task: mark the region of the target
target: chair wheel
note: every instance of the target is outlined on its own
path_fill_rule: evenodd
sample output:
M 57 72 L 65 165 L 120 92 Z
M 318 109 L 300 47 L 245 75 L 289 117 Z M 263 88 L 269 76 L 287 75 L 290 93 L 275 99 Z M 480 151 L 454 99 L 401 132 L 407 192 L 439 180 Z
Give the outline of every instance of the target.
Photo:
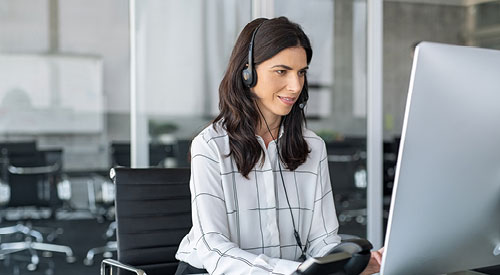
M 67 256 L 66 258 L 66 262 L 68 263 L 72 263 L 76 262 L 76 258 L 73 256 Z
M 89 266 L 93 265 L 93 261 L 94 262 L 92 259 L 86 258 L 85 258 L 83 262 L 85 264 L 83 265 Z
M 104 252 L 103 255 L 104 258 L 109 258 L 113 257 L 113 256 L 112 252 L 106 251 L 108 252 Z
M 31 263 L 27 265 L 27 269 L 30 271 L 35 271 L 37 269 L 37 265 L 32 263 Z
M 357 216 L 356 218 L 356 222 L 360 224 L 364 224 L 365 220 L 366 219 L 362 216 Z

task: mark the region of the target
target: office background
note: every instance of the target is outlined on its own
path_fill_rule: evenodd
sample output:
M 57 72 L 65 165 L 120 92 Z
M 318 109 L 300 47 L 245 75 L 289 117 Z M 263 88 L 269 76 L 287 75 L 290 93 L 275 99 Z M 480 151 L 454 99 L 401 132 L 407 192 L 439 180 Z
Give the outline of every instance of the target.
M 89 250 L 113 240 L 112 227 L 110 237 L 102 237 L 113 220 L 113 188 L 108 176 L 109 169 L 115 165 L 130 166 L 131 111 L 129 2 L 122 0 L 0 0 L 0 144 L 9 144 L 23 142 L 33 144 L 36 152 L 57 151 L 55 160 L 26 164 L 30 166 L 49 166 L 59 162 L 59 168 L 33 181 L 56 184 L 62 201 L 35 215 L 39 208 L 13 207 L 11 199 L 2 203 L 0 228 L 21 222 L 66 229 L 54 242 L 72 246 L 76 259 L 74 264 L 66 264 L 64 257 L 42 258 L 35 274 L 49 271 L 64 275 L 69 269 L 78 274 L 97 274 L 101 254 L 83 264 Z M 186 158 L 190 140 L 216 116 L 218 100 L 217 90 L 234 42 L 239 32 L 252 18 L 252 1 L 230 0 L 146 0 L 137 2 L 137 35 L 137 85 L 148 128 L 137 129 L 146 132 L 150 140 L 149 160 L 150 166 L 177 167 L 189 165 Z M 327 141 L 332 180 L 342 233 L 366 236 L 366 204 L 367 66 L 367 0 L 273 0 L 271 8 L 275 16 L 284 15 L 302 25 L 312 42 L 314 53 L 309 74 L 310 98 L 307 109 L 308 126 Z M 500 1 L 476 0 L 385 0 L 383 4 L 383 73 L 384 207 L 388 207 L 405 105 L 414 46 L 422 40 L 500 49 Z M 0 258 L 0 274 L 26 274 L 29 252 L 20 252 Z M 3 168 L 2 181 L 5 186 L 15 180 Z M 81 235 L 88 237 L 88 241 L 82 241 Z M 3 236 L 2 243 L 12 236 Z M 2 164 L 10 157 L 6 153 Z

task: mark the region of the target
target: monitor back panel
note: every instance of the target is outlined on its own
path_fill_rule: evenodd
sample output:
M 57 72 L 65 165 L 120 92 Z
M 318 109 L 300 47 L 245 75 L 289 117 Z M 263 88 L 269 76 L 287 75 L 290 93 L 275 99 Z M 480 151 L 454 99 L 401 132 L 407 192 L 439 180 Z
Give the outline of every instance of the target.
M 385 245 L 386 249 L 382 265 L 382 275 L 406 274 L 438 274 L 500 264 L 500 256 L 494 256 L 495 245 L 500 244 L 500 51 L 489 50 L 424 42 L 418 46 L 413 66 L 398 161 Z

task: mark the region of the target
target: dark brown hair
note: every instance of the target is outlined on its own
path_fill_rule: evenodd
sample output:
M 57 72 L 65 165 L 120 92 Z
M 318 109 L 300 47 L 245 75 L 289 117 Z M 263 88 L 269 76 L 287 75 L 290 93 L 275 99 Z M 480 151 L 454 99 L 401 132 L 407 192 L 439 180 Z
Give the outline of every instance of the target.
M 219 87 L 219 105 L 220 113 L 212 123 L 221 122 L 229 137 L 230 153 L 236 163 L 239 172 L 246 178 L 259 160 L 263 160 L 263 150 L 255 136 L 256 130 L 259 125 L 260 118 L 256 103 L 257 96 L 244 85 L 242 78 L 242 72 L 248 62 L 248 50 L 252 34 L 257 27 L 261 25 L 255 36 L 253 51 L 254 67 L 271 58 L 283 50 L 292 47 L 301 47 L 305 49 L 308 65 L 312 57 L 312 50 L 309 39 L 298 24 L 291 22 L 285 17 L 270 19 L 258 18 L 247 24 L 239 35 L 232 52 L 227 69 Z M 303 136 L 303 128 L 306 122 L 303 109 L 298 106 L 301 102 L 305 104 L 308 99 L 308 85 L 306 76 L 303 88 L 298 99 L 289 114 L 282 117 L 281 124 L 284 128 L 284 132 L 279 144 L 281 158 L 286 167 L 290 170 L 294 170 L 305 161 L 310 151 L 308 146 Z

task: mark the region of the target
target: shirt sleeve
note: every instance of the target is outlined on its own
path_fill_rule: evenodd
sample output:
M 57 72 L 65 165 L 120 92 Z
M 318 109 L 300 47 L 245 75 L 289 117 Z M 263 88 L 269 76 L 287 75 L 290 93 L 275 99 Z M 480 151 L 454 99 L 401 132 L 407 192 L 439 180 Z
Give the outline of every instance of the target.
M 204 268 L 211 274 L 292 274 L 301 263 L 282 259 L 270 258 L 263 254 L 257 255 L 244 251 L 235 243 L 230 240 L 227 211 L 221 177 L 220 155 L 213 140 L 205 140 L 201 134 L 193 140 L 191 150 L 191 179 L 190 184 L 192 200 L 192 218 L 197 254 Z
M 338 228 L 339 226 L 336 214 L 328 167 L 328 159 L 325 145 L 323 141 L 322 150 L 318 172 L 314 205 L 312 223 L 307 242 L 308 245 L 307 254 L 312 257 L 318 257 L 323 256 L 334 247 L 340 243 L 341 239 L 338 233 Z

